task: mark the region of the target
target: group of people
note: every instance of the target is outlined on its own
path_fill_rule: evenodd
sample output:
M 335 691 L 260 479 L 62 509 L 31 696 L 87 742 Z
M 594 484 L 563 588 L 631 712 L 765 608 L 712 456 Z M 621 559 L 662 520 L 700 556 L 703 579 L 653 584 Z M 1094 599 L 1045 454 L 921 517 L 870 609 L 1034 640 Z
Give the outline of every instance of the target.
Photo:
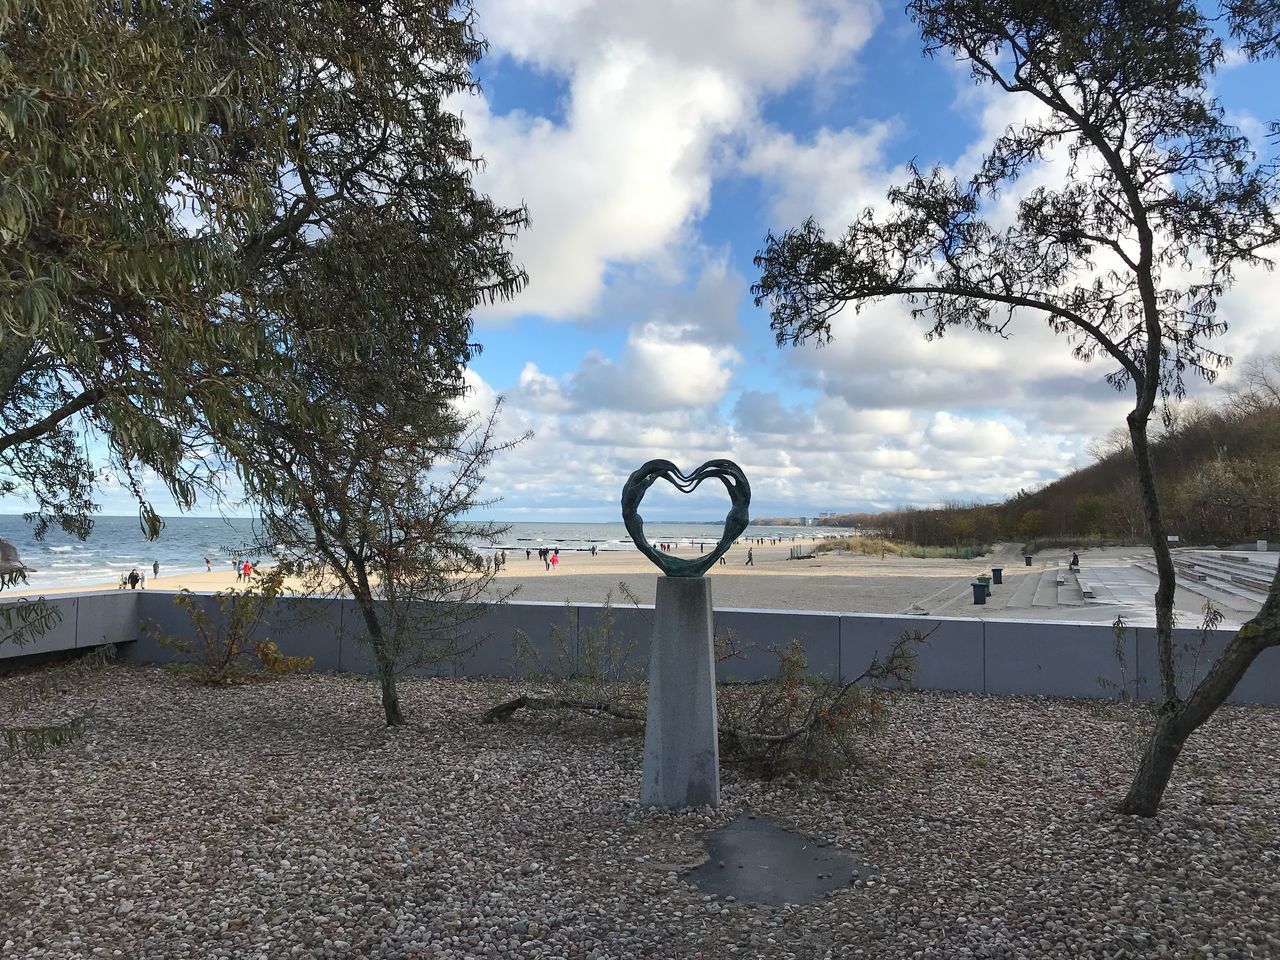
M 135 567 L 129 572 L 121 575 L 118 589 L 146 589 L 146 573 Z M 248 560 L 241 560 L 238 555 L 233 555 L 231 562 L 236 575 L 236 582 L 249 582 L 257 569 L 257 564 Z M 153 578 L 158 578 L 160 570 L 160 562 L 156 559 L 151 566 Z M 202 558 L 206 566 L 206 572 L 212 572 L 212 561 L 207 554 Z M 502 556 L 502 563 L 505 563 L 505 552 Z
M 559 561 L 559 547 L 550 548 L 543 547 L 538 549 L 538 558 L 544 562 L 545 569 L 549 571 L 553 571 L 558 567 Z M 525 550 L 528 558 L 529 551 Z
M 140 572 L 136 566 L 127 574 L 122 574 L 118 588 L 123 589 L 127 588 L 130 589 L 146 588 L 146 579 L 145 572 Z M 155 560 L 152 565 L 153 577 L 158 577 L 160 566 L 159 561 Z

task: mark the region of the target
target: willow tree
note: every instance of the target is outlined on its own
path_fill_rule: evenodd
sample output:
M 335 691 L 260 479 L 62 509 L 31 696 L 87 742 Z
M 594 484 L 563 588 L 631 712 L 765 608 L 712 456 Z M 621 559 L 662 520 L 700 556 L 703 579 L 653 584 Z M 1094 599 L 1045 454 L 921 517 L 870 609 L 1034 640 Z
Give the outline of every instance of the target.
M 112 471 L 137 493 L 146 530 L 157 533 L 160 521 L 147 502 L 141 477 L 153 470 L 183 508 L 216 487 L 228 464 L 246 455 L 234 445 L 248 405 L 268 391 L 300 422 L 311 417 L 305 371 L 291 360 L 302 338 L 322 339 L 335 355 L 357 364 L 361 347 L 332 330 L 298 330 L 288 303 L 305 260 L 337 223 L 392 204 L 415 222 L 432 216 L 451 223 L 461 240 L 510 234 L 524 215 L 477 202 L 461 169 L 475 162 L 447 98 L 473 86 L 470 67 L 483 50 L 467 2 L 311 0 L 199 3 L 188 0 L 0 0 L 0 491 L 21 493 L 34 503 L 38 534 L 51 522 L 86 536 L 101 475 L 91 468 L 88 439 L 105 444 Z M 437 291 L 407 292 L 406 307 L 429 311 Z
M 1121 810 L 1153 816 L 1187 737 L 1224 701 L 1259 652 L 1280 643 L 1280 574 L 1261 613 L 1241 630 L 1206 675 L 1190 692 L 1179 690 L 1173 635 L 1174 574 L 1149 449 L 1148 425 L 1163 400 L 1184 394 L 1187 375 L 1211 380 L 1227 360 L 1208 345 L 1225 327 L 1215 308 L 1239 267 L 1262 263 L 1264 250 L 1278 238 L 1276 184 L 1270 168 L 1258 165 L 1243 134 L 1229 125 L 1207 86 L 1223 52 L 1207 15 L 1187 0 L 911 0 L 908 6 L 929 55 L 950 54 L 969 66 L 972 78 L 1024 103 L 1028 120 L 1007 127 L 968 182 L 912 168 L 908 181 L 891 189 L 885 209 L 864 211 L 840 237 L 831 238 L 811 219 L 777 237 L 771 234 L 755 260 L 762 273 L 753 290 L 758 304 L 768 304 L 778 345 L 830 338 L 833 317 L 848 305 L 855 312 L 886 298 L 901 298 L 927 325 L 930 340 L 959 327 L 1004 336 L 1037 317 L 1065 339 L 1079 360 L 1101 359 L 1112 367 L 1107 380 L 1134 399 L 1126 423 L 1158 575 L 1155 603 L 1159 700 L 1150 740 Z M 1065 164 L 1065 177 L 1026 192 L 1008 226 L 991 221 L 984 205 L 1037 165 L 1049 159 Z

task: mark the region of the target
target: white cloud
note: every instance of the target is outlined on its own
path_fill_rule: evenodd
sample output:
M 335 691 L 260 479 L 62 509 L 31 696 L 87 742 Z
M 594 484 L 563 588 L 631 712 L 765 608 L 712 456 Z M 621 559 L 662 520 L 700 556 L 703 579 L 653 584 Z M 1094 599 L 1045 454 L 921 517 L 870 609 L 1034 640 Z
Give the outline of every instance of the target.
M 926 431 L 927 438 L 937 449 L 970 455 L 995 456 L 1008 452 L 1016 443 L 1014 436 L 1008 427 L 997 421 L 981 422 L 942 410 L 934 414 L 932 421 Z
M 606 271 L 617 265 L 647 263 L 679 276 L 678 250 L 692 244 L 691 227 L 708 206 L 718 144 L 753 127 L 759 96 L 844 62 L 869 36 L 876 12 L 874 4 L 810 0 L 780 4 L 759 0 L 667 0 L 646 4 L 498 0 L 484 9 L 481 24 L 495 55 L 505 55 L 568 79 L 564 123 L 519 112 L 495 115 L 481 96 L 463 104 L 470 136 L 489 163 L 478 184 L 502 203 L 527 203 L 533 226 L 518 239 L 514 253 L 530 273 L 530 286 L 513 302 L 490 309 L 487 318 L 536 313 L 553 318 L 579 318 L 590 311 L 603 291 Z
M 885 146 L 899 128 L 898 123 L 878 122 L 864 129 L 822 130 L 803 142 L 790 133 L 778 130 L 760 131 L 739 164 L 742 173 L 760 178 L 771 199 L 771 220 L 779 230 L 795 226 L 811 215 L 835 234 L 867 207 L 884 204 L 886 188 L 895 179 L 901 179 L 901 170 L 891 173 L 885 164 Z
M 713 405 L 723 397 L 729 386 L 732 365 L 739 359 L 733 348 L 711 346 L 691 341 L 688 335 L 697 329 L 654 322 L 632 330 L 620 361 L 612 360 L 595 351 L 589 351 L 571 382 L 571 395 L 580 409 L 600 408 L 650 412 Z
M 867 39 L 879 15 L 876 3 L 849 3 L 842 0 L 794 0 L 785 4 L 767 0 L 651 0 L 645 3 L 620 3 L 615 0 L 491 0 L 481 12 L 481 26 L 494 49 L 545 69 L 565 73 L 608 54 L 619 37 L 626 37 L 679 63 L 700 63 L 742 83 L 772 89 L 787 87 L 808 73 L 837 67 Z

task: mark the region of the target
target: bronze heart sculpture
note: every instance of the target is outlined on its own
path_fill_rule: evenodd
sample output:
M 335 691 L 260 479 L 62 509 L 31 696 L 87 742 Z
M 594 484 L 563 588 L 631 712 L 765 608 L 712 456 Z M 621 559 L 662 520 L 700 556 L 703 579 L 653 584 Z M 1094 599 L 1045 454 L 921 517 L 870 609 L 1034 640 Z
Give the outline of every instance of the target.
M 728 459 L 719 459 L 706 462 L 689 475 L 684 475 L 670 460 L 656 459 L 647 462 L 631 474 L 624 486 L 621 499 L 624 524 L 636 547 L 670 577 L 700 577 L 721 557 L 747 528 L 749 521 L 750 486 L 740 467 Z M 644 535 L 643 522 L 637 511 L 646 492 L 657 478 L 665 479 L 682 492 L 689 493 L 696 489 L 702 481 L 712 477 L 722 481 L 730 495 L 731 505 L 725 521 L 724 531 L 715 549 L 696 559 L 680 559 L 655 550 Z

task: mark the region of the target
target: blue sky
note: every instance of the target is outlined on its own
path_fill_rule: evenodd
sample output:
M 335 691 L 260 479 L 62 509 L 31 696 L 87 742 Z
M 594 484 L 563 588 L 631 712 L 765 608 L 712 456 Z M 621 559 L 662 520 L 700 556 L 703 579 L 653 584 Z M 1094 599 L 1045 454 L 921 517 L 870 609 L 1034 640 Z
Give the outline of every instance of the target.
M 533 223 L 515 248 L 532 281 L 520 298 L 478 315 L 476 336 L 485 346 L 471 373 L 476 410 L 505 397 L 503 431 L 534 438 L 491 466 L 487 494 L 502 499 L 492 514 L 508 520 L 617 520 L 620 489 L 629 471 L 656 456 L 689 468 L 717 456 L 738 460 L 753 483 L 753 515 L 803 515 L 955 500 L 994 500 L 1054 478 L 1084 462 L 1086 441 L 1122 423 L 1126 400 L 1105 385 L 1106 366 L 1081 364 L 1033 318 L 1021 318 L 1010 342 L 960 333 L 929 344 L 901 305 L 890 303 L 838 320 L 836 340 L 826 348 L 776 349 L 766 311 L 751 304 L 752 259 L 768 230 L 782 231 L 811 214 L 835 231 L 902 177 L 905 163 L 940 164 L 967 178 L 990 140 L 1029 106 L 971 83 L 965 70 L 945 58 L 927 59 L 900 4 L 806 0 L 477 0 L 479 21 L 491 49 L 479 69 L 484 93 L 456 103 L 487 166 L 477 185 L 503 203 L 527 203 Z M 1216 344 L 1238 359 L 1276 347 L 1269 317 L 1280 283 L 1262 271 L 1245 275 L 1221 306 L 1232 330 Z M 1280 67 L 1273 65 L 1226 69 L 1217 86 L 1234 118 L 1255 134 L 1275 114 Z M 710 520 L 725 507 L 712 493 L 686 501 L 654 489 L 652 514 Z M 120 490 L 104 495 L 106 512 L 133 512 Z M 1053 181 L 1051 161 L 1038 182 Z

